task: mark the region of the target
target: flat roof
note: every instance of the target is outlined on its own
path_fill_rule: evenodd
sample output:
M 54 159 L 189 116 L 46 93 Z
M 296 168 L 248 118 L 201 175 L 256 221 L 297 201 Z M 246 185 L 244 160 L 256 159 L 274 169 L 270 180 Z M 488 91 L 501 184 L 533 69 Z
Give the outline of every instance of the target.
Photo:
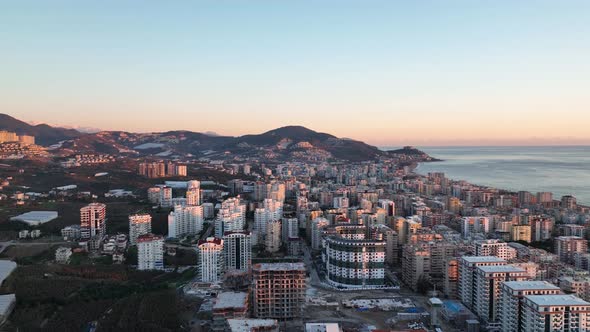
M 244 292 L 225 292 L 218 294 L 217 298 L 213 307 L 214 311 L 216 309 L 244 308 L 247 306 L 247 302 L 248 294 Z
M 530 295 L 524 297 L 539 306 L 556 306 L 579 305 L 590 305 L 590 303 L 585 301 L 580 298 L 573 295 Z
M 265 271 L 293 270 L 301 270 L 305 271 L 305 264 L 303 263 L 289 263 L 284 262 L 280 263 L 262 263 L 256 264 L 252 267 L 256 270 Z
M 504 283 L 504 285 L 514 290 L 534 290 L 538 289 L 549 290 L 559 290 L 560 288 L 546 281 L 509 281 Z
M 266 328 L 278 327 L 278 321 L 273 319 L 228 319 L 227 322 L 230 328 L 230 331 L 235 332 L 251 332 L 255 328 L 268 327 Z
M 15 262 L 7 260 L 0 260 L 0 286 L 9 275 L 17 268 L 17 264 Z
M 30 225 L 36 225 L 48 222 L 58 217 L 58 211 L 30 211 L 14 217 L 10 218 L 10 220 L 19 221 L 26 223 Z
M 526 270 L 521 268 L 510 265 L 501 265 L 497 266 L 482 266 L 476 267 L 480 270 L 487 273 L 502 272 L 526 272 Z
M 472 263 L 476 263 L 495 262 L 505 262 L 507 261 L 503 259 L 495 256 L 462 256 L 461 258 L 466 261 Z

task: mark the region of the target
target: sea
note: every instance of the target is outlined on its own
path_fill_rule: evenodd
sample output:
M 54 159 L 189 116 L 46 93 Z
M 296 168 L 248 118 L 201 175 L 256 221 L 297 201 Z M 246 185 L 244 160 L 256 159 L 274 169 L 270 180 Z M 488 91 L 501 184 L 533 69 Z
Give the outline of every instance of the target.
M 535 193 L 541 191 L 553 192 L 554 199 L 559 199 L 563 195 L 574 195 L 581 204 L 590 205 L 590 146 L 539 146 L 531 147 L 499 146 L 491 147 L 416 147 L 432 156 L 444 160 L 440 162 L 421 163 L 414 172 L 425 175 L 429 172 L 444 172 L 448 178 L 455 180 L 465 180 L 471 183 L 515 191 L 523 190 Z M 383 148 L 388 150 L 393 148 Z

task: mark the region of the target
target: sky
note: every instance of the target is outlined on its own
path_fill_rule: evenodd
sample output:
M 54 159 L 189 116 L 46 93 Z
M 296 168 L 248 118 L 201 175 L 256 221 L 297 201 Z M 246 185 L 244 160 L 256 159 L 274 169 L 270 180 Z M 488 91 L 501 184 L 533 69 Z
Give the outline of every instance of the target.
M 285 125 L 302 125 L 312 129 L 379 145 L 515 145 L 590 144 L 590 1 L 437 0 L 395 1 L 113 1 L 35 1 L 0 1 L 0 111 L 22 120 L 74 127 L 147 132 L 180 129 L 234 135 L 259 133 Z

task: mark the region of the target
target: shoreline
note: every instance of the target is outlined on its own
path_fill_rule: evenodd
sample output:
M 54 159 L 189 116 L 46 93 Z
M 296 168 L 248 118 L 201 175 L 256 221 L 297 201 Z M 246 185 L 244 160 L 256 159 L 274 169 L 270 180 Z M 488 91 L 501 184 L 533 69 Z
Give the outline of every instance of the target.
M 449 180 L 455 182 L 464 181 L 470 185 L 475 186 L 481 188 L 486 188 L 498 190 L 507 192 L 513 194 L 518 194 L 519 191 L 525 191 L 529 192 L 533 195 L 533 192 L 522 189 L 518 190 L 509 189 L 496 187 L 496 186 L 480 184 L 474 183 L 468 180 L 464 179 L 459 179 L 448 177 Z M 418 162 L 412 165 L 411 166 L 410 174 L 417 176 L 424 177 L 428 177 L 428 175 L 419 173 L 418 170 L 421 164 L 425 163 L 429 164 L 435 161 L 426 161 L 424 162 Z M 586 204 L 578 201 L 578 206 L 585 208 L 590 208 L 590 204 Z M 445 173 L 445 178 L 449 175 L 443 171 L 438 172 Z M 547 191 L 554 195 L 555 195 L 555 192 L 551 191 Z M 554 198 L 553 201 L 561 201 Z M 573 192 L 572 194 L 573 196 L 577 198 Z

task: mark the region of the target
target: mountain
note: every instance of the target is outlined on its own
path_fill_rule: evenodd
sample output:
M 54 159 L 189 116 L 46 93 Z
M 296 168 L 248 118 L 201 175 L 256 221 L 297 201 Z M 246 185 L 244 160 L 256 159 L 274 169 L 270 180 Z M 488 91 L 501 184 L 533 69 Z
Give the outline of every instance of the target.
M 441 161 L 440 159 L 434 158 L 430 156 L 426 153 L 414 147 L 410 146 L 404 146 L 403 148 L 395 150 L 390 150 L 386 152 L 390 154 L 391 155 L 395 155 L 404 156 L 407 158 L 419 159 L 421 161 L 427 161 L 432 162 L 437 161 Z
M 312 147 L 323 150 L 331 154 L 335 158 L 355 161 L 373 159 L 382 154 L 382 151 L 375 147 L 361 142 L 348 139 L 341 139 L 329 134 L 317 132 L 301 126 L 288 126 L 279 128 L 257 135 L 247 135 L 237 138 L 240 142 L 244 142 L 252 145 L 265 146 L 267 147 L 290 141 L 291 145 L 296 146 L 297 143 L 305 142 L 309 143 Z
M 393 157 L 405 161 L 428 161 L 433 159 L 421 151 L 408 147 L 401 150 L 384 151 L 363 142 L 319 132 L 300 126 L 287 126 L 268 131 L 261 134 L 246 135 L 237 137 L 213 135 L 188 131 L 172 131 L 156 133 L 136 133 L 120 131 L 103 131 L 95 133 L 81 133 L 76 130 L 52 127 L 44 124 L 34 126 L 0 113 L 0 128 L 23 134 L 35 135 L 38 144 L 46 146 L 60 142 L 52 151 L 56 154 L 64 156 L 76 153 L 97 153 L 164 158 L 200 158 L 232 160 L 273 161 L 321 161 L 333 159 L 351 161 L 361 161 L 375 159 L 381 157 Z
M 20 135 L 25 134 L 35 136 L 37 144 L 44 145 L 49 145 L 61 141 L 78 137 L 82 135 L 81 133 L 73 129 L 69 129 L 54 127 L 44 124 L 34 125 L 34 126 L 14 118 L 6 114 L 0 114 L 0 130 L 5 130 L 14 132 Z

